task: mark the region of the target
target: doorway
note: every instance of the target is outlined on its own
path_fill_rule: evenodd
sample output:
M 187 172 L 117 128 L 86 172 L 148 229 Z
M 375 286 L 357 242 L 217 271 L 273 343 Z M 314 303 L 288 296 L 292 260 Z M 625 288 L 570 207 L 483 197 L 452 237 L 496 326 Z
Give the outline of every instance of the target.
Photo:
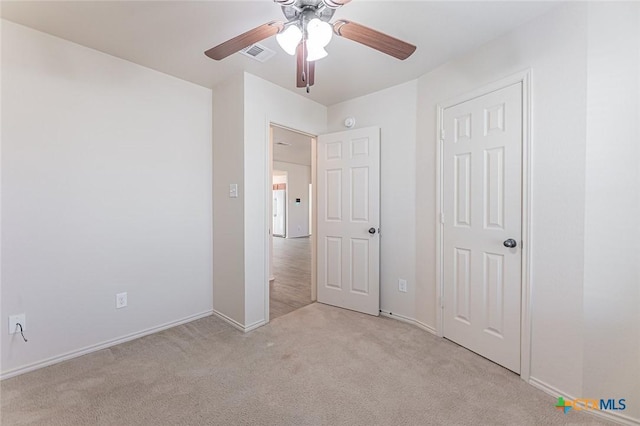
M 525 72 L 508 78 L 451 101 L 439 107 L 439 197 L 440 225 L 438 231 L 438 255 L 440 267 L 438 272 L 440 309 L 438 317 L 438 334 L 519 374 L 527 381 L 529 375 L 530 321 L 529 259 L 529 169 L 529 73 Z
M 271 125 L 270 132 L 271 136 L 272 164 L 272 211 L 273 215 L 271 243 L 269 295 L 269 319 L 272 320 L 312 303 L 313 299 L 312 288 L 312 230 L 313 204 L 312 200 L 313 188 L 313 161 L 312 150 L 314 138 L 309 135 L 275 125 Z

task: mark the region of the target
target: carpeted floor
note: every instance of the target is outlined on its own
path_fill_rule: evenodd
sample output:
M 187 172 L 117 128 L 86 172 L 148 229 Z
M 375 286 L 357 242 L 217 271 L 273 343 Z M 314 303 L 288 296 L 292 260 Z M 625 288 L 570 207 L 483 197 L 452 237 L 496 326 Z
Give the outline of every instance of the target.
M 516 375 L 448 341 L 438 338 L 412 326 L 392 319 L 372 317 L 315 303 L 276 319 L 266 326 L 247 334 L 242 334 L 213 316 L 4 381 L 0 384 L 3 425 L 292 425 L 528 425 L 601 424 L 595 418 L 579 412 L 561 413 L 554 408 L 554 399 L 526 384 Z

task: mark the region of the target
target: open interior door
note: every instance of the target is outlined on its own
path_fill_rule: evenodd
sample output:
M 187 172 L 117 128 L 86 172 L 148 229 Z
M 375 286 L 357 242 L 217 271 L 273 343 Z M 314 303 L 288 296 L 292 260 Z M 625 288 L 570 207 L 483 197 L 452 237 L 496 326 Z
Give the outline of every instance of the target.
M 319 302 L 378 316 L 380 290 L 379 275 L 380 237 L 379 233 L 380 211 L 380 130 L 377 126 L 318 136 L 317 149 L 317 196 L 318 200 L 317 219 L 317 294 Z

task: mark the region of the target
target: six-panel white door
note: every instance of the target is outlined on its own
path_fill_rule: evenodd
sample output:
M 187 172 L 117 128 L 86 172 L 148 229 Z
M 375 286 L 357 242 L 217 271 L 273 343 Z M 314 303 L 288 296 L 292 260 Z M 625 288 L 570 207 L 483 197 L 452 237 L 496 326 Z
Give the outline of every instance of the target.
M 379 254 L 380 248 L 379 229 L 380 157 L 380 131 L 378 126 L 318 136 L 317 148 L 317 235 L 317 298 L 320 302 L 373 315 L 379 315 Z
M 443 197 L 444 231 L 443 235 L 444 283 L 444 337 L 449 339 L 515 372 L 520 373 L 521 249 L 522 112 L 522 84 L 518 83 L 445 109 L 443 117 Z M 514 243 L 518 244 L 512 248 L 506 247 Z

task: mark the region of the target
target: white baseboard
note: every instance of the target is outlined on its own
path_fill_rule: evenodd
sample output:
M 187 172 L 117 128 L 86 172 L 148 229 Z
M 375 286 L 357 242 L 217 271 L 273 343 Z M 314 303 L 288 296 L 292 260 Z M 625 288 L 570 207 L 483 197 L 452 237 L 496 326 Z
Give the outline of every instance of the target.
M 239 330 L 244 332 L 244 326 L 240 323 L 224 314 L 214 309 L 213 311 L 213 315 L 217 316 L 217 317 L 226 322 L 235 328 Z
M 582 412 L 601 418 L 614 423 L 625 425 L 635 426 L 640 425 L 640 420 L 632 418 L 628 416 L 619 413 L 599 410 L 583 410 Z M 554 387 L 540 380 L 530 376 L 529 384 L 556 398 L 561 396 L 573 400 L 578 398 L 561 391 Z
M 250 325 L 246 326 L 245 325 L 244 332 L 248 332 L 256 329 L 266 324 L 266 321 L 264 320 L 260 320 Z
M 52 365 L 107 348 L 139 338 L 148 335 L 199 319 L 209 316 L 213 314 L 213 310 L 206 311 L 163 324 L 117 338 L 86 347 L 30 364 L 0 373 L 0 380 L 6 379 Z
M 226 315 L 218 311 L 213 310 L 213 314 L 222 320 L 226 322 L 235 328 L 245 333 L 253 330 L 262 326 L 266 324 L 266 320 L 261 320 L 254 323 L 246 326 L 233 319 Z
M 437 335 L 436 329 L 426 324 L 414 319 L 397 314 L 386 311 L 381 310 L 380 313 L 381 315 L 386 317 L 391 318 L 414 325 L 432 334 Z

